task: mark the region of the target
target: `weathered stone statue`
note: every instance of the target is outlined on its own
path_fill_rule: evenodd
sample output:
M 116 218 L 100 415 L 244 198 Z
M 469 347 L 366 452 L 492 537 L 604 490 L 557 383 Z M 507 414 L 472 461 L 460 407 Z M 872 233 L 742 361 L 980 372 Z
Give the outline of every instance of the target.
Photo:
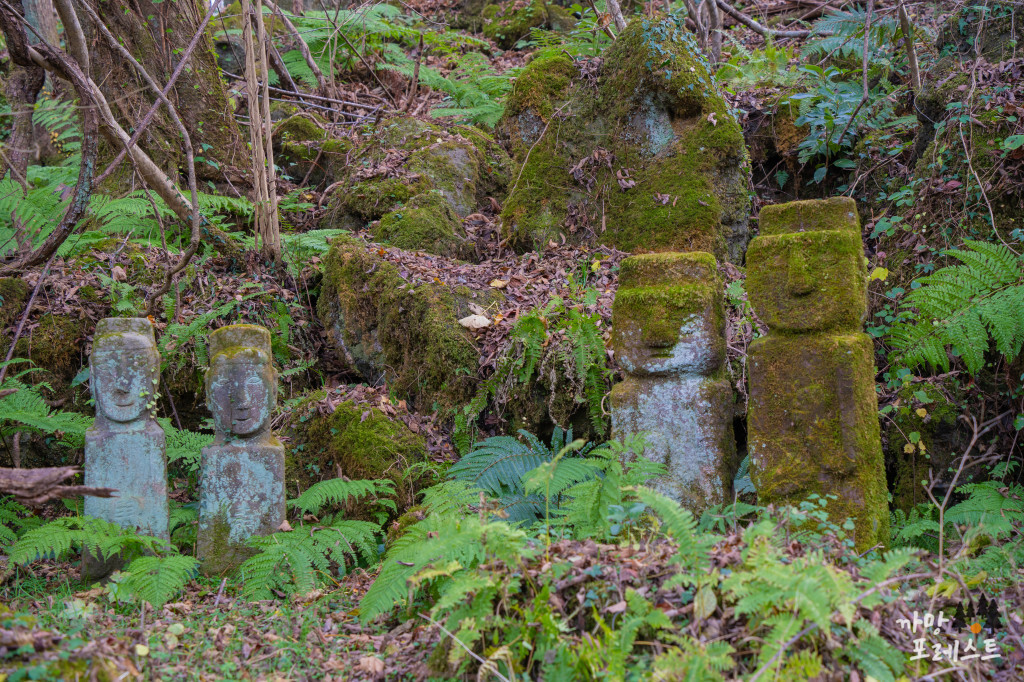
M 205 575 L 220 575 L 232 569 L 252 553 L 244 542 L 251 537 L 275 532 L 285 519 L 284 447 L 270 432 L 270 421 L 277 394 L 276 372 L 272 361 L 270 332 L 261 326 L 240 324 L 221 328 L 210 335 L 210 367 L 206 376 L 207 404 L 213 415 L 216 432 L 216 441 L 203 450 L 197 554 Z
M 838 496 L 826 506 L 832 520 L 840 524 L 848 517 L 854 518 L 856 546 L 863 550 L 889 539 L 887 494 L 880 441 L 872 341 L 860 330 L 867 311 L 867 274 L 855 201 L 847 197 L 768 206 L 760 211 L 760 236 L 751 242 L 747 256 L 747 290 L 754 309 L 771 330 L 768 336 L 755 341 L 749 349 L 750 385 L 748 436 L 752 478 L 761 503 L 798 502 L 813 493 Z
M 725 373 L 725 323 L 721 285 L 714 257 L 707 252 L 649 254 L 630 257 L 622 262 L 613 310 L 612 346 L 618 362 L 628 375 L 624 381 L 614 386 L 610 398 L 612 426 L 615 434 L 646 432 L 648 439 L 647 457 L 668 466 L 668 475 L 655 486 L 694 511 L 732 499 L 732 478 L 736 467 L 733 428 L 733 391 Z
M 96 418 L 85 439 L 85 486 L 112 488 L 118 491 L 113 498 L 85 497 L 84 513 L 156 537 L 168 539 L 168 508 L 165 433 L 155 420 L 153 407 L 159 379 L 159 359 L 151 323 L 146 318 L 108 318 L 100 321 L 96 327 L 90 359 L 90 387 L 95 403 Z M 82 573 L 85 580 L 102 578 L 120 565 L 119 557 L 107 557 L 104 562 L 88 554 L 83 559 Z

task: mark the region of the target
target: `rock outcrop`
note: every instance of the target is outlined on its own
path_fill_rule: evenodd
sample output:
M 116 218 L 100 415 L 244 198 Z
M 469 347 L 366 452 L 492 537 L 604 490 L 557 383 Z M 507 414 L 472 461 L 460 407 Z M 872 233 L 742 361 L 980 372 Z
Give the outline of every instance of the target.
M 577 242 L 599 242 L 629 251 L 706 251 L 720 258 L 740 263 L 747 239 L 749 165 L 740 127 L 719 91 L 691 34 L 673 20 L 638 19 L 631 23 L 601 59 L 574 60 L 563 52 L 536 57 L 520 74 L 495 132 L 517 164 L 512 185 L 502 213 L 502 228 L 511 242 L 525 251 L 563 238 Z

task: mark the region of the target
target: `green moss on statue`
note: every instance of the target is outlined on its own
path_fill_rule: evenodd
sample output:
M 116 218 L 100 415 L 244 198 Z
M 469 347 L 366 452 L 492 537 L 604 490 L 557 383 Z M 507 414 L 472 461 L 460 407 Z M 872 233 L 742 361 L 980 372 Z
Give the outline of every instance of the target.
M 577 242 L 595 238 L 622 249 L 641 251 L 704 251 L 739 262 L 746 240 L 748 164 L 741 129 L 720 94 L 689 33 L 669 20 L 658 22 L 634 20 L 605 55 L 597 81 L 582 78 L 571 58 L 560 54 L 535 59 L 520 75 L 497 130 L 522 168 L 502 211 L 502 228 L 518 248 L 534 248 L 562 235 Z
M 854 333 L 765 337 L 750 345 L 751 397 L 748 416 L 753 479 L 760 503 L 798 502 L 812 493 L 838 496 L 826 506 L 832 520 L 841 523 L 846 517 L 854 517 L 857 548 L 866 549 L 878 542 L 889 543 L 888 493 L 885 484 L 874 381 L 873 344 L 866 334 Z

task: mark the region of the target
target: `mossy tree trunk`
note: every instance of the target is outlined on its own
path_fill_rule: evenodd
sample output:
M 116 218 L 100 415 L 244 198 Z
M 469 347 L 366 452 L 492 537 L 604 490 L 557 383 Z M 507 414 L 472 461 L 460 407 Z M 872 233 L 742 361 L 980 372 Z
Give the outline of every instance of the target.
M 203 36 L 168 97 L 173 102 L 198 155 L 206 160 L 195 163 L 198 180 L 222 181 L 226 176 L 232 180 L 241 179 L 236 167 L 246 167 L 248 155 L 217 67 L 209 34 Z M 168 82 L 179 60 L 197 31 L 205 15 L 205 6 L 198 0 L 178 0 L 174 1 L 132 0 L 117 3 L 110 0 L 86 0 L 111 31 L 160 85 Z M 89 21 L 82 21 L 88 34 L 93 80 L 97 83 L 126 130 L 133 130 L 156 99 L 143 80 L 121 56 L 113 52 L 98 31 L 92 29 Z M 155 162 L 173 178 L 179 177 L 184 166 L 184 152 L 179 133 L 165 111 L 159 111 L 139 142 Z M 118 151 L 108 147 L 105 154 L 101 146 L 101 158 L 108 158 Z

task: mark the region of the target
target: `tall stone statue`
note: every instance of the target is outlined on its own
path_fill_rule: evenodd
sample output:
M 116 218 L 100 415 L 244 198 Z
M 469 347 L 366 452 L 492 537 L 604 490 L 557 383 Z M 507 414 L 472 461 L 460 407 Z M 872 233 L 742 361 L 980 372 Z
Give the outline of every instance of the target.
M 275 532 L 285 519 L 284 447 L 270 431 L 271 415 L 277 399 L 277 378 L 272 359 L 270 332 L 261 326 L 241 324 L 221 328 L 210 335 L 210 367 L 206 376 L 207 404 L 213 415 L 216 437 L 213 444 L 203 449 L 197 555 L 205 575 L 220 575 L 234 568 L 252 553 L 245 543 L 250 537 Z
M 767 206 L 760 213 L 760 236 L 751 242 L 747 255 L 747 289 L 753 308 L 770 329 L 769 336 L 756 340 L 749 349 L 750 386 L 748 437 L 752 477 L 761 503 L 786 502 L 797 503 L 813 493 L 837 496 L 825 507 L 836 524 L 853 517 L 855 542 L 862 551 L 889 539 L 887 494 L 879 430 L 872 340 L 860 330 L 867 312 L 867 273 L 855 201 L 846 197 Z
M 168 505 L 165 434 L 155 420 L 153 408 L 159 380 L 159 358 L 151 322 L 144 318 L 108 318 L 100 321 L 95 330 L 90 361 L 90 388 L 95 404 L 96 418 L 85 439 L 85 486 L 117 489 L 114 498 L 85 497 L 84 514 L 115 523 L 125 528 L 136 528 L 143 534 L 168 539 Z M 83 559 L 83 579 L 95 579 L 103 577 L 120 565 L 119 557 L 108 557 L 103 560 L 87 554 Z
M 618 363 L 627 374 L 625 380 L 613 387 L 610 398 L 612 427 L 615 434 L 644 433 L 649 437 L 645 456 L 668 466 L 668 475 L 654 486 L 695 512 L 732 499 L 732 479 L 737 465 L 733 427 L 733 390 L 725 374 L 725 323 L 722 287 L 714 257 L 707 252 L 647 254 L 629 257 L 620 264 L 619 285 L 613 305 L 612 345 Z

